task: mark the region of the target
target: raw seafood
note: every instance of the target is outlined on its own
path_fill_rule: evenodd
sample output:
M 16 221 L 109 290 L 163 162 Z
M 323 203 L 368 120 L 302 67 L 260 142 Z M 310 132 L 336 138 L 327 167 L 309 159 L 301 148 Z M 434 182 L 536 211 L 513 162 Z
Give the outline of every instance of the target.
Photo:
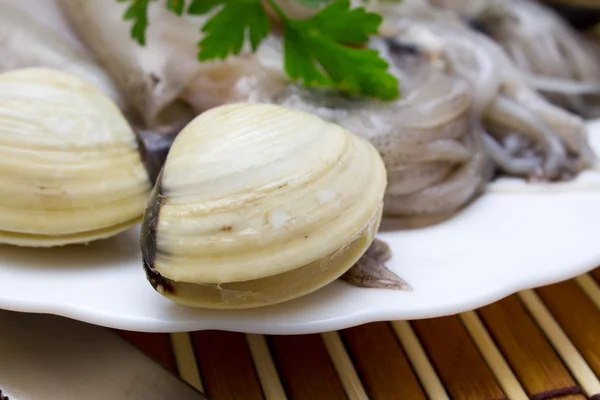
M 43 25 L 20 7 L 12 0 L 0 0 L 0 72 L 29 67 L 44 67 L 56 69 L 76 76 L 104 91 L 122 109 L 126 109 L 126 105 L 119 91 L 111 78 L 90 55 L 77 46 L 75 38 L 71 36 L 68 28 L 58 19 Z M 45 5 L 49 7 L 51 2 L 44 1 Z
M 386 177 L 383 161 L 373 146 L 363 139 L 338 126 L 307 113 L 269 104 L 239 103 L 216 107 L 198 116 L 182 130 L 175 140 L 153 192 L 143 223 L 141 243 L 145 270 L 149 281 L 159 293 L 179 303 L 194 306 L 214 308 L 247 308 L 279 303 L 310 293 L 338 278 L 355 264 L 371 245 L 381 220 Z M 385 254 L 373 249 L 378 258 L 383 259 Z
M 196 55 L 199 32 L 204 19 L 199 17 L 185 16 L 180 17 L 167 10 L 162 2 L 150 2 L 148 10 L 149 23 L 146 35 L 146 46 L 141 46 L 130 38 L 130 21 L 124 21 L 122 16 L 128 4 L 114 1 L 64 0 L 57 0 L 67 18 L 84 43 L 95 53 L 116 81 L 128 100 L 141 116 L 146 127 L 190 121 L 195 115 L 180 96 L 190 82 L 207 64 L 198 62 Z
M 287 84 L 282 77 L 252 61 L 256 57 L 245 55 L 230 59 L 226 62 L 198 63 L 196 56 L 196 48 L 199 20 L 194 18 L 180 19 L 151 4 L 152 22 L 149 27 L 147 47 L 142 48 L 127 39 L 129 27 L 122 19 L 123 5 L 111 3 L 95 9 L 98 4 L 73 0 L 59 0 L 70 21 L 87 45 L 93 49 L 118 80 L 122 88 L 143 117 L 147 130 L 141 130 L 143 140 L 156 140 L 149 146 L 155 148 L 170 143 L 160 134 L 154 134 L 163 123 L 167 123 L 168 132 L 179 131 L 171 127 L 184 125 L 193 115 L 224 103 L 244 100 L 259 101 L 258 96 L 246 90 L 238 91 L 239 86 L 247 87 L 254 82 L 260 85 L 260 93 L 279 93 Z M 350 281 L 358 286 L 379 287 L 379 278 L 384 279 L 387 288 L 393 281 L 403 282 L 380 263 L 376 265 L 372 263 L 362 269 L 372 276 L 368 282 Z M 162 55 L 165 51 L 170 55 L 169 63 Z M 109 46 L 109 40 L 114 40 L 113 45 Z M 195 109 L 190 110 L 190 105 L 194 105 Z M 177 46 L 171 46 L 174 40 Z M 238 79 L 242 76 L 249 79 Z M 405 287 L 399 284 L 398 289 Z M 238 92 L 244 97 L 237 96 Z
M 526 73 L 527 82 L 531 87 L 539 90 L 553 102 L 587 117 L 594 117 L 600 115 L 598 104 L 600 100 L 600 67 L 598 46 L 576 31 L 553 10 L 535 1 L 525 0 L 471 0 L 467 1 L 445 0 L 431 0 L 437 5 L 453 10 L 459 14 L 472 26 L 494 39 L 511 58 L 517 67 Z
M 385 267 L 385 262 L 389 261 L 392 255 L 389 246 L 384 242 L 375 238 L 371 245 L 363 256 L 358 260 L 356 264 L 339 278 L 356 286 L 363 287 L 402 290 L 410 290 L 411 288 L 409 284 L 400 278 L 394 273 Z
M 123 21 L 123 14 L 128 4 L 112 1 L 57 0 L 67 18 L 86 45 L 91 48 L 117 82 L 129 101 L 141 116 L 146 127 L 176 124 L 190 121 L 198 112 L 223 104 L 223 99 L 233 99 L 237 77 L 242 73 L 248 75 L 246 70 L 254 66 L 244 59 L 251 56 L 246 48 L 240 57 L 233 57 L 227 62 L 216 61 L 198 62 L 198 40 L 202 37 L 201 28 L 206 20 L 206 16 L 178 16 L 167 10 L 162 2 L 150 2 L 148 9 L 148 21 L 145 47 L 130 39 L 130 21 Z M 264 79 L 260 82 L 264 87 L 273 86 L 276 91 L 281 80 Z M 295 10 L 303 7 L 294 7 L 294 3 L 278 0 Z M 253 73 L 256 77 L 265 73 L 258 67 Z M 190 109 L 190 103 L 196 105 L 196 109 Z M 202 88 L 203 93 L 196 92 L 196 88 Z
M 306 90 L 289 83 L 283 73 L 281 48 L 279 38 L 271 37 L 262 45 L 258 56 L 246 53 L 223 61 L 200 63 L 196 59 L 199 19 L 177 17 L 151 3 L 147 43 L 143 49 L 131 41 L 108 46 L 109 41 L 123 41 L 122 36 L 128 35 L 128 25 L 121 20 L 122 5 L 104 5 L 82 0 L 59 0 L 84 40 L 112 70 L 113 74 L 122 76 L 122 87 L 135 96 L 130 98 L 146 116 L 149 124 L 174 103 L 191 107 L 193 115 L 225 103 L 242 102 L 262 102 L 278 104 L 316 114 L 370 140 L 383 155 L 388 171 L 389 186 L 386 195 L 386 213 L 396 215 L 434 214 L 454 212 L 478 194 L 489 177 L 481 141 L 475 133 L 469 111 L 471 102 L 468 87 L 462 82 L 428 67 L 423 60 L 413 59 L 409 70 L 409 62 L 397 71 L 401 76 L 405 98 L 391 104 L 362 99 L 350 99 L 328 91 Z M 145 79 L 149 74 L 159 78 L 155 88 Z M 385 43 L 379 42 L 382 52 L 386 47 Z M 132 86 L 141 89 L 133 92 Z
M 23 246 L 48 247 L 77 243 L 84 243 L 112 236 L 133 226 L 141 219 L 151 188 L 151 184 L 140 155 L 136 136 L 115 103 L 97 88 L 71 75 L 44 68 L 26 68 L 0 74 L 0 184 L 2 191 L 0 198 L 0 242 Z
M 468 85 L 460 79 L 454 79 L 432 68 L 420 57 L 411 54 L 404 56 L 402 65 L 392 68 L 402 83 L 403 99 L 386 103 L 368 99 L 351 98 L 329 90 L 307 89 L 287 82 L 282 72 L 280 43 L 277 38 L 270 38 L 261 48 L 257 57 L 233 58 L 214 68 L 214 73 L 208 74 L 213 80 L 196 80 L 188 90 L 194 94 L 187 97 L 198 111 L 202 111 L 208 99 L 222 103 L 244 101 L 267 102 L 309 112 L 329 121 L 334 122 L 367 139 L 378 149 L 385 162 L 388 178 L 384 212 L 390 216 L 405 216 L 446 214 L 455 212 L 479 194 L 490 176 L 487 158 L 470 112 L 471 100 Z M 385 58 L 387 45 L 382 41 L 374 41 L 371 46 L 377 47 Z M 221 96 L 211 87 L 226 88 L 226 96 Z
M 516 69 L 500 47 L 487 37 L 455 24 L 446 24 L 433 20 L 421 20 L 406 17 L 395 20 L 395 32 L 387 39 L 398 55 L 408 50 L 421 52 L 433 65 L 470 83 L 474 98 L 475 111 L 482 116 L 485 130 L 482 134 L 489 152 L 498 166 L 506 173 L 544 180 L 554 180 L 567 179 L 593 164 L 594 156 L 587 142 L 587 131 L 581 118 L 547 102 L 541 95 L 529 88 L 522 74 Z M 515 134 L 527 139 L 518 141 L 520 145 L 514 153 L 507 144 Z
M 373 42 L 383 53 L 390 45 L 392 50 L 387 57 L 399 63 L 400 58 L 406 59 L 406 49 L 411 47 L 427 57 L 434 68 L 415 67 L 401 75 L 407 65 L 397 65 L 405 98 L 389 105 L 369 100 L 350 99 L 327 92 L 303 89 L 289 83 L 282 72 L 281 55 L 276 38 L 270 38 L 261 47 L 259 57 L 246 53 L 222 62 L 198 63 L 196 57 L 197 30 L 201 19 L 175 17 L 162 8 L 151 5 L 147 46 L 143 48 L 131 41 L 114 46 L 105 45 L 110 41 L 120 42 L 118 35 L 128 35 L 128 26 L 121 18 L 123 6 L 113 4 L 106 6 L 80 0 L 59 0 L 83 39 L 121 79 L 122 85 L 150 124 L 168 109 L 187 109 L 193 115 L 224 103 L 244 101 L 276 103 L 312 112 L 371 140 L 384 155 L 390 183 L 386 196 L 386 213 L 400 215 L 447 213 L 454 211 L 476 196 L 488 177 L 483 146 L 501 171 L 513 175 L 546 180 L 567 179 L 592 164 L 593 155 L 587 144 L 585 128 L 581 119 L 548 103 L 536 92 L 530 89 L 525 78 L 493 41 L 471 30 L 452 13 L 433 9 L 426 1 L 412 0 L 400 5 L 373 1 L 368 7 L 386 6 L 386 28 L 382 34 L 392 36 L 387 44 Z M 428 114 L 417 120 L 420 124 L 427 118 L 429 130 L 441 129 L 436 142 L 415 143 L 425 137 L 409 117 L 425 110 Z M 469 99 L 461 79 L 469 83 L 474 101 Z M 460 171 L 459 176 L 470 177 L 459 184 L 450 178 Z M 411 131 L 413 142 L 408 147 L 403 132 Z M 457 167 L 471 164 L 472 170 Z M 406 13 L 420 17 L 405 18 Z M 447 72 L 460 78 L 448 78 Z M 483 115 L 483 124 L 479 123 L 479 115 Z M 446 71 L 435 71 L 438 66 Z
M 385 198 L 385 211 L 387 215 L 406 216 L 445 214 L 455 212 L 479 194 L 489 177 L 486 156 L 470 115 L 471 100 L 467 84 L 430 68 L 420 60 L 408 55 L 405 63 L 396 71 L 400 76 L 403 93 L 402 100 L 386 104 L 370 100 L 352 99 L 289 85 L 284 93 L 273 101 L 288 107 L 305 110 L 337 123 L 351 131 L 370 140 L 382 154 L 388 174 L 388 185 Z

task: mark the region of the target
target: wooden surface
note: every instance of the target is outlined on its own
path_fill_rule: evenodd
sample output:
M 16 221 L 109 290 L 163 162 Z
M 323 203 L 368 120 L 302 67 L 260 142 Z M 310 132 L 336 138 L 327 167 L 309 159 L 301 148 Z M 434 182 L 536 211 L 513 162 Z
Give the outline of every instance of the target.
M 300 399 L 447 400 L 487 400 L 496 399 L 569 400 L 600 399 L 600 268 L 573 280 L 519 293 L 472 312 L 440 318 L 411 321 L 378 322 L 320 335 L 282 336 L 249 335 L 217 331 L 171 334 L 173 335 L 117 332 L 166 368 L 215 400 L 251 399 Z

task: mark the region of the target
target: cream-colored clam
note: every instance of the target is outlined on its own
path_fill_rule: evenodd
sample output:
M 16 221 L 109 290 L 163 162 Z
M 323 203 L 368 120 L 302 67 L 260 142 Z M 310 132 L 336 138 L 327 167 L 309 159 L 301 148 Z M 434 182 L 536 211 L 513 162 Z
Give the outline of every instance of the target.
M 232 308 L 253 307 L 281 302 L 309 293 L 336 279 L 350 268 L 369 247 L 379 226 L 387 175 L 382 160 L 372 145 L 342 128 L 310 114 L 273 105 L 244 103 L 216 107 L 197 117 L 177 137 L 168 156 L 145 216 L 142 232 L 144 263 L 149 280 L 159 292 L 179 303 L 210 308 Z
M 98 89 L 74 76 L 48 69 L 30 68 L 0 74 L 0 242 L 25 246 L 51 246 L 90 241 L 114 235 L 140 220 L 146 205 L 151 186 L 139 153 L 136 136 L 114 102 Z

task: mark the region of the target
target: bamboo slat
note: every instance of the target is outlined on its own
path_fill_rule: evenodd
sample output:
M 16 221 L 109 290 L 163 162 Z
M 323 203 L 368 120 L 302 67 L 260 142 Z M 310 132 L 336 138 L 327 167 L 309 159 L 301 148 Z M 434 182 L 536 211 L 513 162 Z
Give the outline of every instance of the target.
M 410 325 L 408 321 L 392 321 L 391 324 L 409 359 L 425 391 L 429 398 L 444 400 L 449 400 L 447 392 L 436 373 L 421 344 L 419 339 Z
M 410 364 L 388 323 L 378 322 L 347 329 L 341 332 L 344 341 L 372 400 L 395 400 L 425 400 L 426 397 L 415 374 L 412 369 Z
M 577 386 L 575 382 L 555 351 L 535 322 L 516 296 L 511 296 L 505 299 L 480 309 L 478 313 L 511 368 L 529 395 L 532 396 L 549 391 L 565 388 L 573 388 Z M 572 399 L 582 400 L 586 398 L 581 395 L 575 395 Z
M 197 390 L 202 391 L 204 390 L 201 380 L 200 374 L 195 356 L 193 347 L 189 333 L 173 333 L 170 335 L 171 341 L 171 345 L 174 359 L 175 359 L 180 378 Z
M 413 321 L 412 326 L 420 339 L 432 363 L 453 400 L 490 399 L 501 399 L 505 396 L 489 367 L 481 356 L 466 330 L 457 316 L 450 316 L 441 318 Z
M 300 336 L 270 336 L 269 341 L 273 356 L 278 367 L 287 394 L 290 399 L 329 399 L 333 400 L 348 399 L 320 335 L 302 335 Z
M 527 290 L 519 293 L 519 296 L 527 308 L 555 348 L 565 364 L 570 370 L 575 378 L 589 397 L 600 392 L 600 382 L 593 372 L 590 366 L 588 365 L 564 332 L 562 328 L 554 318 L 533 290 Z
M 209 398 L 228 400 L 256 400 L 263 399 L 262 389 L 255 369 L 251 354 L 244 335 L 239 333 L 210 331 L 193 332 L 192 341 L 206 392 Z
M 263 335 L 249 334 L 246 337 L 260 381 L 266 400 L 285 400 L 286 396 L 275 365 L 271 356 L 266 339 Z
M 336 332 L 327 332 L 322 334 L 322 339 L 335 368 L 338 376 L 347 394 L 348 400 L 368 400 L 368 397 L 357 374 L 354 366 L 338 333 Z
M 462 321 L 487 364 L 494 374 L 499 384 L 506 395 L 512 400 L 528 400 L 528 397 L 506 361 L 501 354 L 490 335 L 486 330 L 476 313 L 472 311 L 459 315 Z
M 592 276 L 588 275 L 589 274 L 585 274 L 575 278 L 575 281 L 579 286 L 586 294 L 589 299 L 595 304 L 596 308 L 600 309 L 600 284 L 595 281 Z
M 537 290 L 538 294 L 573 343 L 584 357 L 596 375 L 600 375 L 600 334 L 600 314 L 597 307 L 579 286 L 573 280 L 544 287 Z

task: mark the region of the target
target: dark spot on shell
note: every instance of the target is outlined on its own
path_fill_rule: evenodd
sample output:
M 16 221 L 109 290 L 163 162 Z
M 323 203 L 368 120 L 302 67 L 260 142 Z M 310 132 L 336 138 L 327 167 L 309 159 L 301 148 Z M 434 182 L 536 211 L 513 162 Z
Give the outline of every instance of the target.
M 278 186 L 278 189 L 284 188 L 284 187 L 288 186 L 289 183 L 287 182 Z
M 152 192 L 148 206 L 144 214 L 141 231 L 140 239 L 140 243 L 142 255 L 143 267 L 148 280 L 155 290 L 165 292 L 174 293 L 172 281 L 164 277 L 154 269 L 155 265 L 157 234 L 157 227 L 159 220 L 161 207 L 165 202 L 162 191 L 162 169 L 161 169 Z M 162 289 L 157 288 L 162 287 Z
M 305 235 L 304 238 L 307 239 L 308 239 L 308 235 Z
M 223 226 L 222 228 L 221 226 L 221 231 L 230 232 L 234 229 L 233 228 L 232 226 Z

